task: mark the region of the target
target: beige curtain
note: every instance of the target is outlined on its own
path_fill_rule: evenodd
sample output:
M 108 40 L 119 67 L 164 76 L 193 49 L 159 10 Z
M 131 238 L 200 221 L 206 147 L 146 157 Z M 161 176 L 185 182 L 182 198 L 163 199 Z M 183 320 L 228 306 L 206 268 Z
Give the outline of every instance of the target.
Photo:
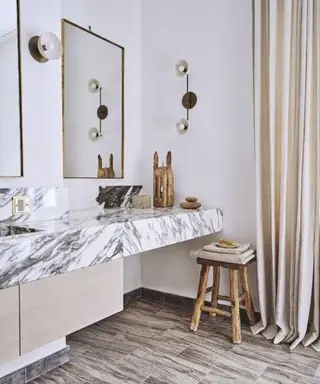
M 315 349 L 320 350 L 319 316 L 320 302 L 319 280 L 320 274 L 319 241 L 320 157 L 319 106 L 320 74 L 320 0 L 253 0 L 254 34 L 253 44 L 254 52 L 254 94 L 257 213 L 257 248 L 259 293 L 261 321 L 252 328 L 254 333 L 262 332 L 267 338 L 274 339 L 274 343 L 289 342 L 291 350 L 301 342 L 305 345 L 312 345 Z

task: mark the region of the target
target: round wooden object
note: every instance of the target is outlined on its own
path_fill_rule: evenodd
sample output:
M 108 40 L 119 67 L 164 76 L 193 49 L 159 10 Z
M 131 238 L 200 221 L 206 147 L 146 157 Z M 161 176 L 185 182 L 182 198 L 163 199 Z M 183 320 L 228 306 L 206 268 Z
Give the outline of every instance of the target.
M 108 109 L 106 105 L 100 105 L 97 110 L 97 115 L 100 120 L 103 120 L 107 118 L 108 114 Z
M 201 207 L 201 203 L 197 202 L 189 202 L 185 201 L 180 203 L 180 207 L 184 209 L 197 209 Z
M 182 101 L 183 106 L 187 109 L 193 109 L 197 102 L 197 97 L 195 93 L 190 91 L 189 91 L 183 96 Z
M 197 202 L 198 199 L 195 197 L 187 197 L 184 199 L 188 202 L 192 203 Z

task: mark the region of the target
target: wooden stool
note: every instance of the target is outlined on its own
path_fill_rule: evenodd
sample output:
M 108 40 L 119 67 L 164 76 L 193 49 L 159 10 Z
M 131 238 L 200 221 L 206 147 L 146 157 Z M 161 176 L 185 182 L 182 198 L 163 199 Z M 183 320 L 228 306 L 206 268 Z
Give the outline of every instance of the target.
M 245 264 L 234 264 L 211 260 L 198 257 L 196 262 L 201 265 L 199 287 L 190 329 L 194 331 L 197 331 L 202 311 L 209 313 L 209 316 L 216 316 L 216 314 L 232 318 L 232 341 L 237 344 L 241 343 L 241 335 L 240 312 L 239 304 L 243 303 L 247 312 L 250 325 L 255 325 L 255 314 L 253 306 L 251 294 L 248 282 L 247 267 L 250 263 L 254 262 L 256 258 L 253 258 Z M 220 275 L 220 266 L 229 269 L 230 285 L 230 297 L 221 295 L 219 295 Z M 231 313 L 227 311 L 217 308 L 218 299 L 229 301 L 231 304 Z M 213 267 L 213 285 L 207 289 L 207 284 L 210 267 Z M 211 306 L 204 305 L 205 295 L 212 291 Z M 238 285 L 238 273 L 240 273 L 240 279 L 243 293 L 239 296 Z

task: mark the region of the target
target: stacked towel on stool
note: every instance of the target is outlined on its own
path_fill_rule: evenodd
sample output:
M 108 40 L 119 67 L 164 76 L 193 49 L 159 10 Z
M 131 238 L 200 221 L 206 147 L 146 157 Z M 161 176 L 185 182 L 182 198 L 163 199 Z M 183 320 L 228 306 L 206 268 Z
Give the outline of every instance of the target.
M 229 263 L 240 264 L 245 264 L 249 261 L 255 257 L 255 251 L 251 248 L 251 244 L 241 244 L 236 248 L 223 248 L 216 245 L 216 243 L 212 243 L 210 244 L 203 247 L 205 248 L 194 251 L 191 251 L 191 257 L 198 257 L 211 260 Z

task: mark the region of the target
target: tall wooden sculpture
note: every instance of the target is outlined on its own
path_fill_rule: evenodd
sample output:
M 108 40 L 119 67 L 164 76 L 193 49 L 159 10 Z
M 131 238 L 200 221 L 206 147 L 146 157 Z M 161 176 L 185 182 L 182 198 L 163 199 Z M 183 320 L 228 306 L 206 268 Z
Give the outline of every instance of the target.
M 154 178 L 154 207 L 172 207 L 174 203 L 174 185 L 172 167 L 172 158 L 171 151 L 168 151 L 166 159 L 166 166 L 163 165 L 159 168 L 159 157 L 157 152 L 154 153 L 154 162 L 153 166 Z

